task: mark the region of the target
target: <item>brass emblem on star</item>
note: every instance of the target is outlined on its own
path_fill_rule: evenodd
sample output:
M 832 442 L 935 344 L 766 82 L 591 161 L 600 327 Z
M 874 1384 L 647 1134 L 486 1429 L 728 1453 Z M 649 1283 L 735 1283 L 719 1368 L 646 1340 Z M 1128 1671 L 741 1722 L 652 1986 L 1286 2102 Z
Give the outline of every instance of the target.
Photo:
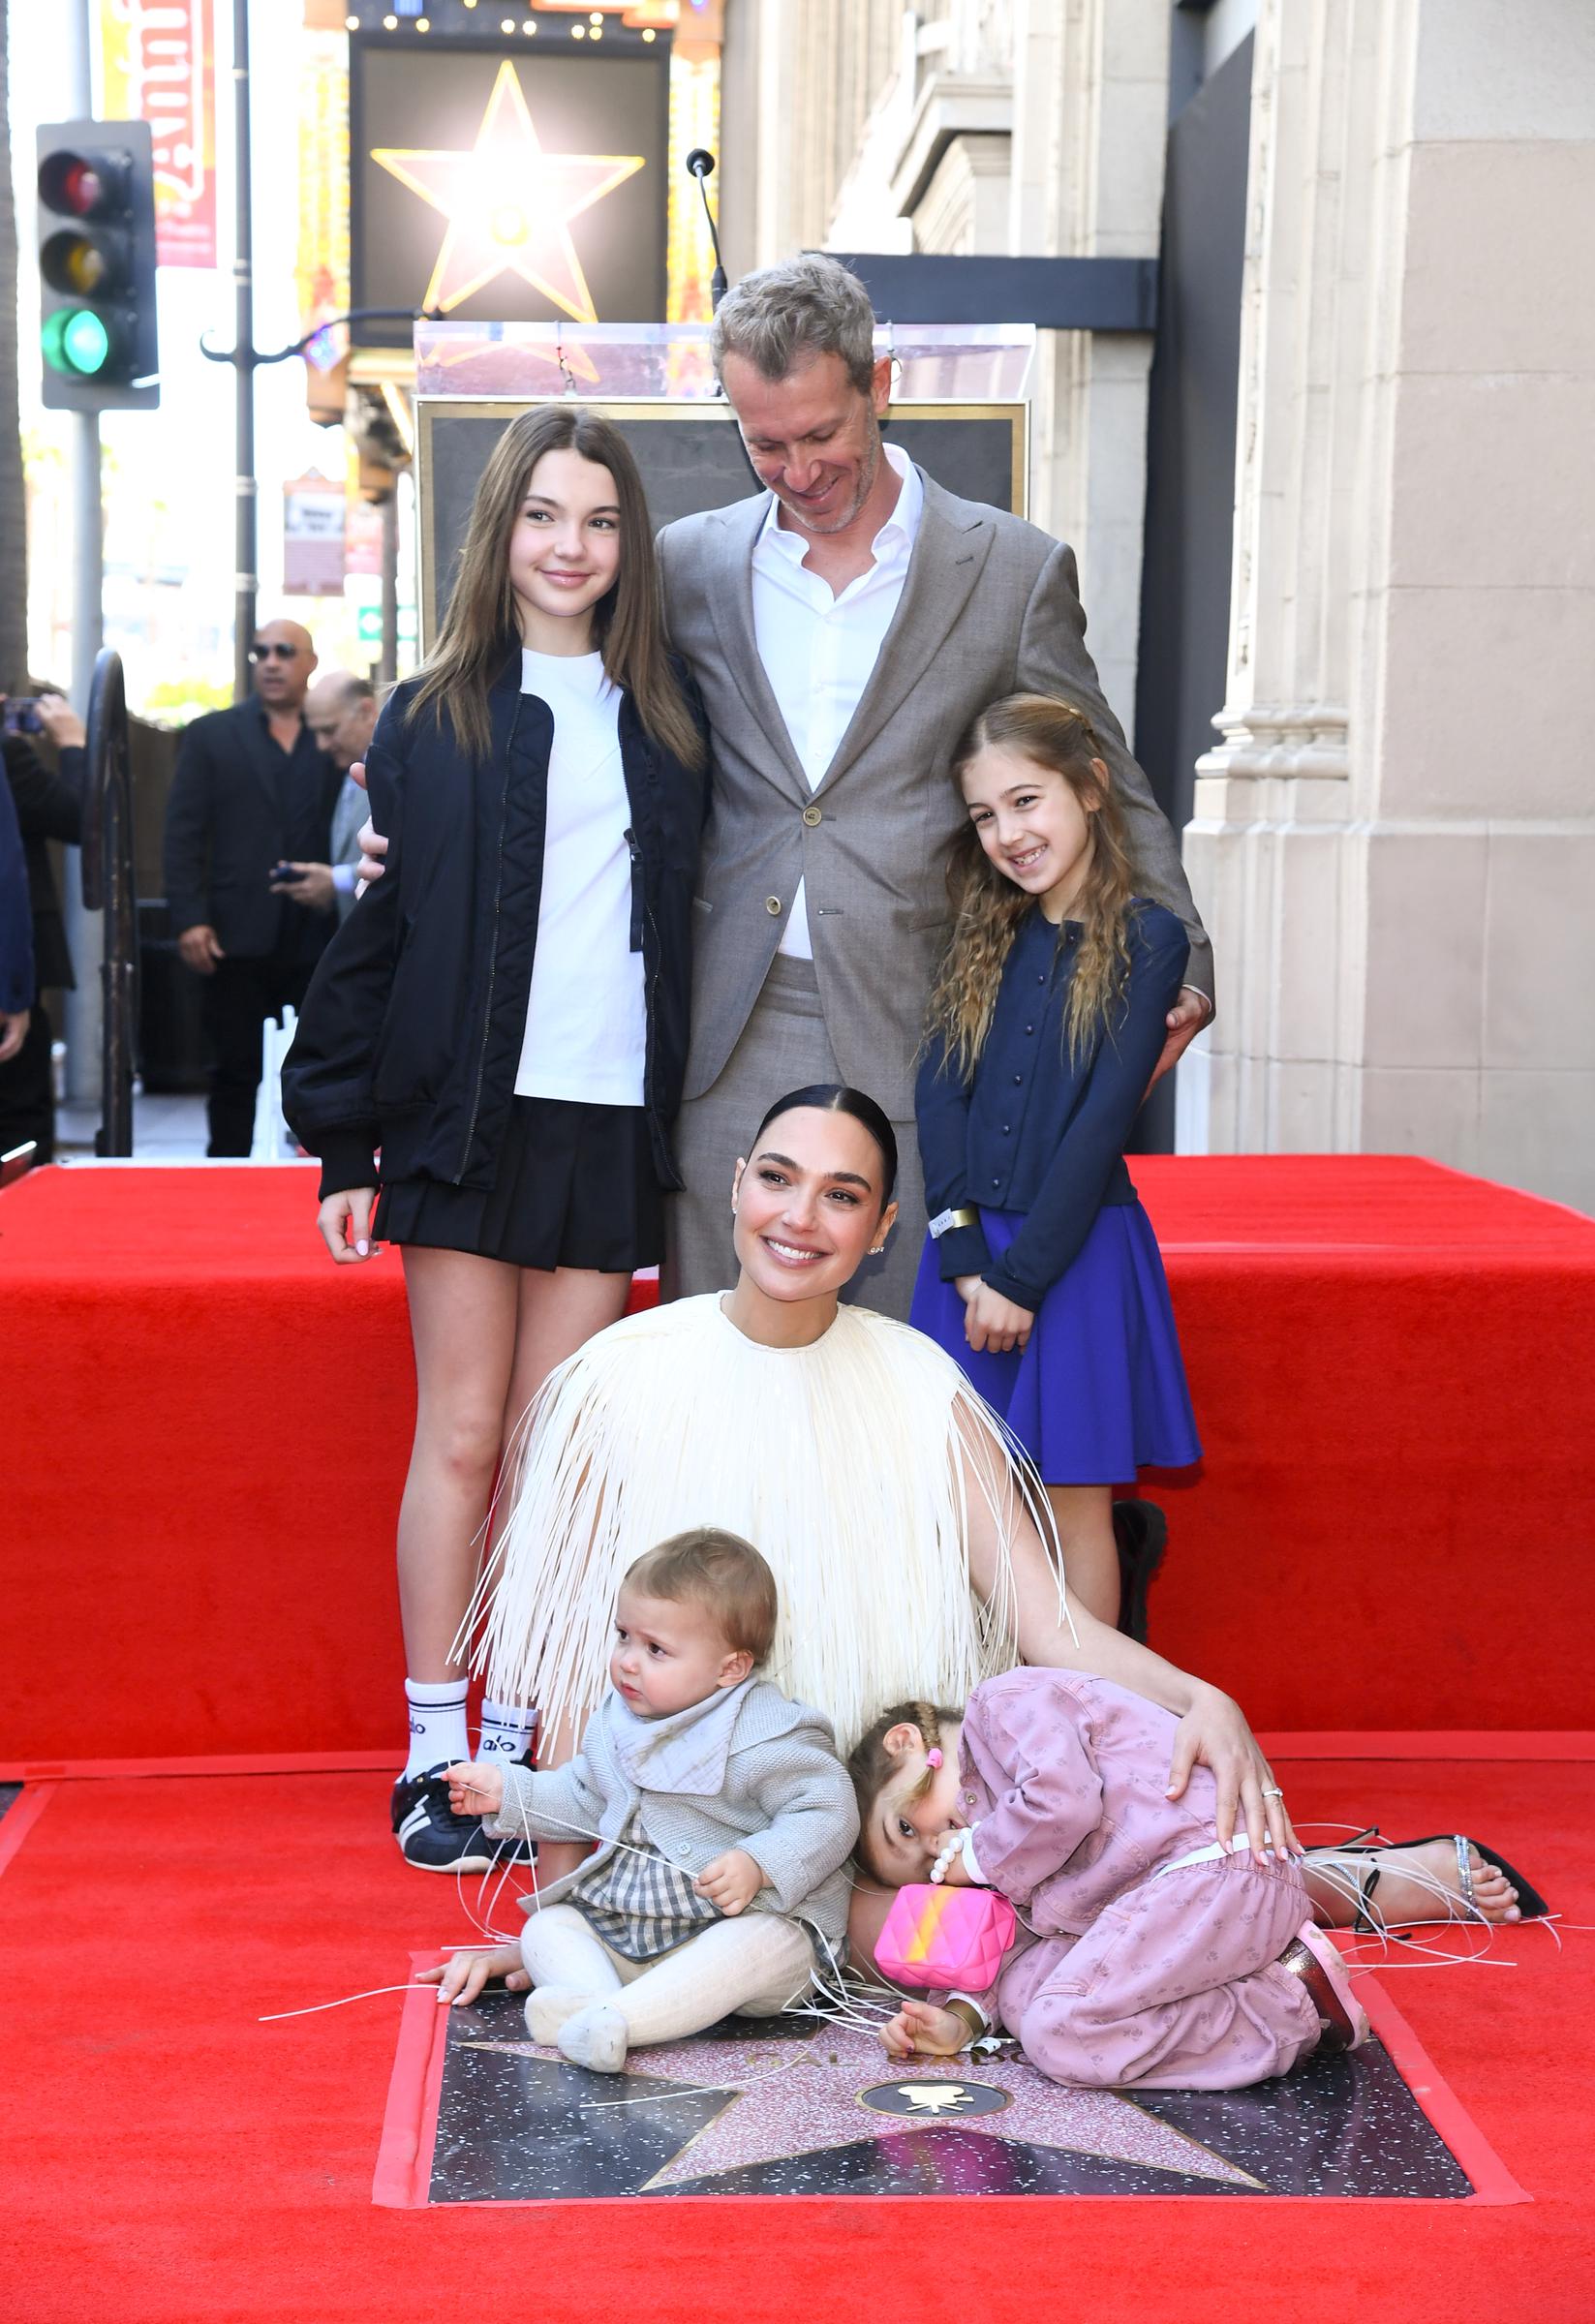
M 859 2103 L 874 2113 L 923 2120 L 964 2120 L 1001 2112 L 1011 2104 L 1011 2094 L 988 2084 L 944 2080 L 922 2082 L 893 2082 L 872 2086 L 859 2093 Z

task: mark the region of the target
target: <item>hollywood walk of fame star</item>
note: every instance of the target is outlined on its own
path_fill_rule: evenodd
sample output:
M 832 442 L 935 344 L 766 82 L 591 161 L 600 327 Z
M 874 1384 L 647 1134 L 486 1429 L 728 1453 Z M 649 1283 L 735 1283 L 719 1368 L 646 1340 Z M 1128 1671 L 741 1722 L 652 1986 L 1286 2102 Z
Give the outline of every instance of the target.
M 371 158 L 449 220 L 421 305 L 447 313 L 504 272 L 513 272 L 577 321 L 598 319 L 570 231 L 570 223 L 645 166 L 642 155 L 548 154 L 539 141 L 513 63 L 502 63 L 471 150 L 372 148 Z
M 892 2086 L 878 2039 L 849 2028 L 826 2027 L 810 2043 L 770 2037 L 694 2038 L 632 2051 L 621 2077 L 592 2075 L 591 2109 L 638 2102 L 637 2082 L 653 2080 L 699 2093 L 725 2089 L 728 2102 L 637 2191 L 681 2186 L 752 2165 L 902 2136 L 905 2130 L 950 2124 L 1002 2143 L 1070 2152 L 1253 2190 L 1263 2186 L 1250 2174 L 1113 2093 L 1069 2088 L 1050 2082 L 1020 2059 L 915 2060 L 895 2087 L 902 2094 L 903 2111 L 875 2111 L 883 2086 Z M 472 2040 L 466 2047 L 563 2064 L 559 2051 L 524 2041 Z M 1004 2093 L 1007 2104 L 980 2113 L 951 2093 L 972 2089 Z M 949 2094 L 943 2103 L 934 2094 L 944 2084 Z

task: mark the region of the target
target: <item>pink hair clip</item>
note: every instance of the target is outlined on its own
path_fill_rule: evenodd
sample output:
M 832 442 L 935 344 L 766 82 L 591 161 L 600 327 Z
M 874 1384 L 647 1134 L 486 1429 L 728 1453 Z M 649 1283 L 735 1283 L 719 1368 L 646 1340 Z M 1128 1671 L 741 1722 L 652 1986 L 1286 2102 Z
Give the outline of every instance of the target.
M 939 1747 L 934 1747 L 927 1753 L 927 1762 L 929 1767 L 934 1770 L 939 1770 L 943 1763 L 943 1754 Z

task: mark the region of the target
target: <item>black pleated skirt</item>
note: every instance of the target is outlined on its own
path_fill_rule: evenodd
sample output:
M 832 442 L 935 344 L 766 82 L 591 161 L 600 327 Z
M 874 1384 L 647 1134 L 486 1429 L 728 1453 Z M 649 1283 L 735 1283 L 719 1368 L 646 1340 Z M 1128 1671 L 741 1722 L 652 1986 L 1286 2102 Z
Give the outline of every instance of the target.
M 381 1184 L 374 1230 L 377 1238 L 397 1243 L 454 1250 L 542 1271 L 562 1267 L 627 1273 L 659 1264 L 663 1252 L 663 1198 L 654 1170 L 645 1110 L 516 1096 L 492 1191 L 467 1190 L 426 1177 L 404 1178 Z

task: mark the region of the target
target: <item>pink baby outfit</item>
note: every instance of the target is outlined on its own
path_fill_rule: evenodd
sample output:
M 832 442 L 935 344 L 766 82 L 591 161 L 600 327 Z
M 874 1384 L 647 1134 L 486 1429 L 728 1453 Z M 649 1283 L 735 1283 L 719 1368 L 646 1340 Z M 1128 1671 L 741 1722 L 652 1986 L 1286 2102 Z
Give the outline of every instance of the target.
M 960 1746 L 960 1813 L 970 1823 L 982 1879 L 1017 1906 L 1023 1927 L 994 1988 L 997 2012 L 1037 2069 L 1063 2083 L 1100 2087 L 1234 2089 L 1282 2073 L 1318 2044 L 1320 2022 L 1303 1983 L 1277 1964 L 1310 1911 L 1301 1873 L 1294 1861 L 1261 1867 L 1242 1852 L 1159 1874 L 1159 1868 L 1214 1843 L 1215 1786 L 1209 1770 L 1198 1766 L 1180 1801 L 1163 1797 L 1177 1723 L 1174 1716 L 1108 1682 L 1058 1669 L 1022 1668 L 978 1684 L 968 1700 Z

